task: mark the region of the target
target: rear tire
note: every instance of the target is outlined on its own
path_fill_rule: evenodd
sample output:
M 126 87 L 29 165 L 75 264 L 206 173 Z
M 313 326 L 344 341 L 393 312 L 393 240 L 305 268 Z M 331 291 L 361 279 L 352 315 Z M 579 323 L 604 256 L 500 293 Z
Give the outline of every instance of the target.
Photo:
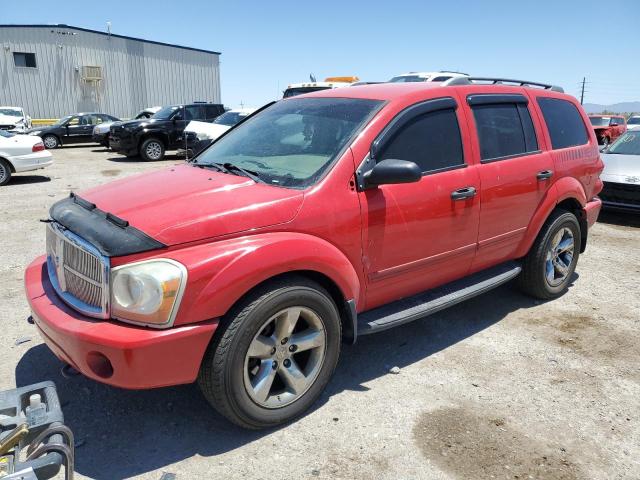
M 9 163 L 3 159 L 0 159 L 0 186 L 6 185 L 10 181 L 12 174 L 11 167 Z
M 165 150 L 164 144 L 159 139 L 155 138 L 149 138 L 144 140 L 140 148 L 140 156 L 146 161 L 157 161 L 161 160 L 164 156 Z
M 556 298 L 563 294 L 571 280 L 578 260 L 581 247 L 581 232 L 579 222 L 574 214 L 565 210 L 559 209 L 552 212 L 542 228 L 535 242 L 523 262 L 523 269 L 517 280 L 518 285 L 523 292 L 534 297 L 546 300 Z
M 45 135 L 42 139 L 44 144 L 47 149 L 54 149 L 59 147 L 60 145 L 59 139 L 54 135 Z
M 205 397 L 214 408 L 232 422 L 244 428 L 255 429 L 275 426 L 289 421 L 301 415 L 317 400 L 333 373 L 339 357 L 341 341 L 341 325 L 337 307 L 327 292 L 319 285 L 303 277 L 290 277 L 271 282 L 253 292 L 230 311 L 221 324 L 203 359 L 198 378 L 198 382 Z

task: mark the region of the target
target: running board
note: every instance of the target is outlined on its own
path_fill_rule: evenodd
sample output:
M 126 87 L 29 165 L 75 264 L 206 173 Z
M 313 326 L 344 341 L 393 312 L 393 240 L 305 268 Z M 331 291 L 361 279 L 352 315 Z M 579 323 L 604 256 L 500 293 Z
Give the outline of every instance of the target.
M 357 321 L 357 335 L 365 335 L 375 333 L 425 317 L 488 291 L 515 278 L 521 271 L 521 265 L 516 262 L 509 262 L 477 273 L 434 289 L 358 314 Z

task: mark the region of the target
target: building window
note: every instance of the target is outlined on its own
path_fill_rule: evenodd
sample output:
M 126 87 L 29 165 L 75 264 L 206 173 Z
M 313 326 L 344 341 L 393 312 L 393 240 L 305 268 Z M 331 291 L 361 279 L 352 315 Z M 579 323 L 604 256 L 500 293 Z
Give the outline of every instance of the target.
M 36 60 L 35 53 L 13 52 L 14 61 L 15 67 L 21 67 L 36 68 Z

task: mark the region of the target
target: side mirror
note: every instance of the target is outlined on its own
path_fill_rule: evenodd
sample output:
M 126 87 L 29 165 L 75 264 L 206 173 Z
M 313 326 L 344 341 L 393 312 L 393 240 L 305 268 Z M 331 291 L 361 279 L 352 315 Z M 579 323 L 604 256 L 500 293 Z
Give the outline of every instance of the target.
M 395 159 L 387 159 L 379 162 L 371 170 L 364 174 L 363 178 L 365 188 L 373 187 L 385 184 L 397 184 L 418 182 L 422 177 L 422 173 L 419 166 L 415 162 Z
M 609 126 L 614 127 L 618 126 L 620 125 L 616 122 L 613 122 L 609 124 L 611 125 Z

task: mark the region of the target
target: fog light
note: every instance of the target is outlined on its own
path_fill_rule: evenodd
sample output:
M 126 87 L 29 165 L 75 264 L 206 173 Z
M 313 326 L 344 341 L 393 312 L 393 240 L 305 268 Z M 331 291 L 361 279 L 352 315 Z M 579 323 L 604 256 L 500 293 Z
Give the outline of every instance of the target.
M 99 377 L 104 378 L 110 378 L 114 372 L 113 367 L 110 361 L 106 356 L 101 353 L 97 352 L 88 352 L 86 359 L 87 364 L 93 373 Z

